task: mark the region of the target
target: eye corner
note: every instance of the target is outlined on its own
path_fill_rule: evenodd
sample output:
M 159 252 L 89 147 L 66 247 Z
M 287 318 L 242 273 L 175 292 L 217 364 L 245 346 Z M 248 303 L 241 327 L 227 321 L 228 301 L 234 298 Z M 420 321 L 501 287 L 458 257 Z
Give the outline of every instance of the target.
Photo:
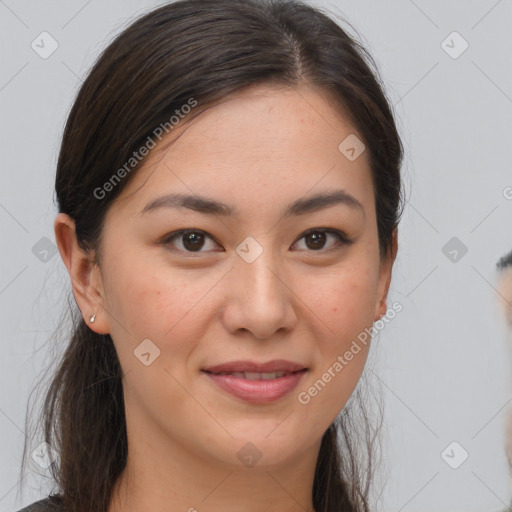
M 321 255 L 330 253 L 336 251 L 340 250 L 355 243 L 355 239 L 348 236 L 345 232 L 341 230 L 336 228 L 319 227 L 309 229 L 302 233 L 299 238 L 295 241 L 293 245 L 295 245 L 301 240 L 311 234 L 318 233 L 332 235 L 336 238 L 337 242 L 334 247 L 331 247 L 327 249 L 322 248 L 316 249 L 304 250 L 311 254 L 317 254 Z

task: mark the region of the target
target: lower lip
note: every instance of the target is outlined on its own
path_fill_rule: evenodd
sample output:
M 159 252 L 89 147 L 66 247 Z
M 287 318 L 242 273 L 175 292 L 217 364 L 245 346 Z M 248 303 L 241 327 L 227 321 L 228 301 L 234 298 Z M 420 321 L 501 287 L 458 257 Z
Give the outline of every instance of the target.
M 236 397 L 251 403 L 263 404 L 278 400 L 291 392 L 296 387 L 307 370 L 304 370 L 277 378 L 268 380 L 250 380 L 230 375 L 222 375 L 203 372 L 218 385 L 224 390 Z

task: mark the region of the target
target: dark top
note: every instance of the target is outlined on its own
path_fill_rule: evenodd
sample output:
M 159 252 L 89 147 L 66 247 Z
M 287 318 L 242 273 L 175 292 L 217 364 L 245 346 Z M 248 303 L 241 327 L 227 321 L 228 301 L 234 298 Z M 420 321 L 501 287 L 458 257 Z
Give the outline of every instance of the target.
M 17 512 L 58 512 L 61 510 L 59 496 L 57 495 L 51 495 L 47 498 L 33 503 L 27 507 L 23 509 Z M 501 512 L 512 512 L 512 501 L 509 508 L 505 509 Z
M 49 497 L 33 503 L 17 512 L 57 512 L 61 510 L 60 504 L 60 500 L 58 495 L 50 495 Z

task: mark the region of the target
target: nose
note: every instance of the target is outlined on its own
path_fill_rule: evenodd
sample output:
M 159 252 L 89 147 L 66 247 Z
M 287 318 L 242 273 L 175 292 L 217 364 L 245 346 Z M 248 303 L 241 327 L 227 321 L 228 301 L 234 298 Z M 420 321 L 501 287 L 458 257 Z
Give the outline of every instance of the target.
M 261 255 L 251 262 L 247 262 L 241 257 L 236 257 L 234 267 L 230 273 L 226 284 L 227 288 L 226 301 L 223 310 L 223 321 L 227 330 L 235 335 L 239 330 L 248 331 L 257 339 L 267 339 L 279 331 L 290 331 L 298 321 L 294 306 L 296 298 L 287 280 L 276 259 L 271 257 L 270 251 L 264 251 Z

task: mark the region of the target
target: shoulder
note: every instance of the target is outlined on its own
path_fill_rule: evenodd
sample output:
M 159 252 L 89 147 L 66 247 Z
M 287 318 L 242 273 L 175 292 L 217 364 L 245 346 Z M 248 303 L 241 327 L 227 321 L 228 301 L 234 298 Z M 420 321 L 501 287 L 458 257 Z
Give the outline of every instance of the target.
M 60 504 L 60 500 L 58 495 L 54 495 L 36 502 L 35 502 L 24 508 L 17 512 L 57 512 L 61 510 Z

